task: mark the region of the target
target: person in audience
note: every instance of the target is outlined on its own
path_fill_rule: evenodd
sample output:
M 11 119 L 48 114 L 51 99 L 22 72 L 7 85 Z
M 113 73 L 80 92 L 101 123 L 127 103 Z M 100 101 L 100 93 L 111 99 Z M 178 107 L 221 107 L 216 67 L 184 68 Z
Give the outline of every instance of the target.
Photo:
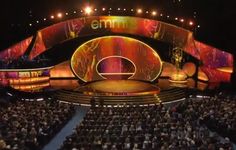
M 221 94 L 206 98 L 188 98 L 184 101 L 174 104 L 169 105 L 163 104 L 151 106 L 142 106 L 125 104 L 118 107 L 107 107 L 103 104 L 98 106 L 92 106 L 92 102 L 89 110 L 81 123 L 76 126 L 73 134 L 67 137 L 60 149 L 61 150 L 87 150 L 91 149 L 116 150 L 124 149 L 135 150 L 154 150 L 158 149 L 163 150 L 207 150 L 205 149 L 213 150 L 217 149 L 226 150 L 233 150 L 232 141 L 235 142 L 236 136 L 236 100 L 235 96 L 225 96 L 223 92 Z M 34 102 L 17 101 L 5 107 L 0 106 L 0 150 L 38 150 L 43 148 L 50 140 L 66 123 L 73 115 L 75 111 L 75 107 L 69 104 L 63 104 L 57 101 L 46 102 L 48 101 Z
M 203 150 L 207 149 L 212 150 L 218 149 L 231 150 L 233 149 L 231 141 L 235 140 L 235 124 L 236 120 L 235 109 L 236 111 L 235 103 L 236 105 L 235 98 L 230 100 L 223 97 L 213 97 L 199 100 L 198 98 L 190 98 L 185 101 L 169 106 L 164 104 L 146 107 L 142 106 L 124 104 L 123 106 L 109 108 L 105 107 L 95 107 L 88 112 L 82 122 L 76 128 L 75 133 L 68 137 L 76 137 L 74 138 L 68 138 L 64 143 L 60 149 L 63 150 L 70 150 L 71 140 L 76 143 L 78 143 L 75 148 L 80 149 L 82 148 L 83 142 L 82 137 L 85 137 L 87 149 L 126 149 L 139 150 L 143 149 L 148 150 L 154 150 L 158 149 L 163 150 L 176 150 L 180 149 L 199 150 Z M 226 138 L 222 141 L 218 134 L 214 134 L 210 130 L 215 131 Z M 91 145 L 97 145 L 96 147 L 92 147 Z M 95 139 L 93 140 L 87 140 L 89 139 Z M 99 139 L 103 139 L 100 142 Z
M 31 150 L 35 150 L 42 149 L 43 146 L 48 143 L 53 136 L 60 130 L 67 121 L 71 118 L 75 111 L 74 106 L 67 104 L 63 104 L 56 101 L 49 101 L 51 102 L 46 101 L 34 102 L 21 101 L 17 101 L 12 103 L 5 107 L 0 107 L 0 150 L 2 149 Z

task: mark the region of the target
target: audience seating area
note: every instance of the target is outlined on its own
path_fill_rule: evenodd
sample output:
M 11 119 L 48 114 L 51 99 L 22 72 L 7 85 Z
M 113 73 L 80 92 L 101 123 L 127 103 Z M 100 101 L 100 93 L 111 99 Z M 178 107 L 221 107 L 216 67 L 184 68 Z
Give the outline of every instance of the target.
M 233 150 L 233 141 L 235 144 L 236 134 L 236 96 L 220 92 L 221 93 L 214 96 L 205 96 L 199 95 L 195 96 L 191 96 L 180 102 L 165 104 L 159 103 L 155 105 L 140 105 L 133 103 L 124 103 L 116 105 L 96 105 L 92 105 L 80 124 L 74 129 L 74 133 L 66 138 L 62 144 L 60 150 L 95 150 L 99 149 L 106 150 L 119 150 L 123 149 L 128 150 L 158 150 L 156 149 L 165 150 Z M 65 104 L 53 99 L 42 101 L 19 101 L 11 102 L 6 105 L 0 107 L 0 150 L 40 150 L 63 128 L 75 113 L 75 106 L 70 104 Z
M 203 99 L 205 100 L 201 101 L 201 105 L 199 104 L 198 103 L 198 107 L 202 107 L 198 110 L 202 115 L 200 119 L 209 129 L 218 133 L 222 136 L 225 137 L 229 137 L 235 144 L 236 142 L 236 98 L 231 98 L 225 95 L 224 95 L 219 98 L 215 97 L 210 99 Z M 203 107 L 204 105 L 204 109 Z
M 110 150 L 128 149 L 137 150 L 144 149 L 148 150 L 152 149 L 169 150 L 229 150 L 233 149 L 231 141 L 235 139 L 236 120 L 235 116 L 235 98 L 224 98 L 215 96 L 217 97 L 203 98 L 189 98 L 185 101 L 174 105 L 165 106 L 161 105 L 150 106 L 148 107 L 132 106 L 125 105 L 121 107 L 97 107 L 91 108 L 82 122 L 76 128 L 74 133 L 66 139 L 61 148 L 61 150 L 76 150 L 99 149 Z M 222 137 L 217 134 L 213 131 L 219 133 Z
M 13 150 L 36 150 L 40 149 L 52 139 L 57 132 L 62 128 L 73 115 L 75 112 L 74 106 L 72 105 L 60 103 L 57 101 L 51 101 L 49 102 L 45 101 L 35 102 L 19 101 L 15 101 L 17 102 L 9 103 L 6 107 L 0 106 L 0 149 Z

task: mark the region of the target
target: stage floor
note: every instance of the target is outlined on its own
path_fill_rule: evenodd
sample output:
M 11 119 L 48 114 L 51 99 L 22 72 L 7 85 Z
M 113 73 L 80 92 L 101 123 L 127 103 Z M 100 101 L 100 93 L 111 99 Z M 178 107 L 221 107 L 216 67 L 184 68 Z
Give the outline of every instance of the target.
M 178 100 L 183 100 L 185 97 L 185 89 L 187 88 L 174 87 L 170 85 L 168 80 L 164 80 L 158 83 L 162 84 L 161 89 L 158 84 L 142 81 L 132 80 L 101 80 L 103 81 L 98 81 L 87 83 L 84 85 L 78 85 L 77 88 L 71 89 L 58 89 L 54 94 L 57 99 L 63 102 L 75 103 L 81 105 L 90 105 L 91 98 L 95 99 L 98 104 L 102 102 L 105 105 L 110 106 L 127 104 L 144 105 L 158 104 L 162 102 L 167 103 L 172 102 Z
M 219 85 L 219 83 L 209 84 L 205 82 L 196 81 L 192 79 L 188 79 L 186 84 L 178 84 L 170 83 L 168 79 L 162 78 L 161 78 L 155 83 L 151 83 L 154 85 L 159 87 L 161 91 L 162 90 L 166 90 L 174 87 L 178 87 L 194 89 L 202 90 L 209 89 L 214 89 L 218 87 Z M 50 83 L 50 88 L 56 89 L 73 90 L 78 88 L 81 86 L 78 81 L 78 79 L 54 79 L 52 80 L 51 78 Z
M 121 95 L 122 96 L 126 95 L 126 96 L 145 95 L 150 95 L 159 94 L 160 92 L 160 88 L 156 85 L 146 82 L 134 80 L 103 80 L 99 81 L 93 82 L 87 84 L 83 86 L 81 86 L 76 89 L 73 90 L 86 95 L 106 96 L 113 96 L 113 95 L 117 96 Z

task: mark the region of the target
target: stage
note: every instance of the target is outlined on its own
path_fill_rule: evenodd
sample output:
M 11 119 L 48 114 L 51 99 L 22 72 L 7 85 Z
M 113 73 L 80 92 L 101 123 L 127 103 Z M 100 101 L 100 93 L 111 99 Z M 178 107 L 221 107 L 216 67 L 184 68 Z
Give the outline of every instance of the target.
M 81 86 L 76 89 L 73 90 L 86 95 L 97 96 L 131 96 L 146 95 L 150 95 L 159 94 L 160 92 L 160 88 L 156 85 L 152 84 L 148 82 L 139 81 L 135 80 L 103 80 L 99 81 L 88 83 L 83 86 Z
M 18 87 L 17 91 L 22 92 L 25 97 L 29 97 L 33 100 L 33 97 L 38 98 L 42 95 L 46 94 L 56 98 L 62 102 L 78 104 L 79 105 L 90 105 L 91 98 L 95 98 L 98 103 L 102 99 L 105 105 L 135 104 L 140 105 L 147 105 L 163 103 L 170 103 L 174 101 L 182 100 L 186 97 L 186 93 L 189 89 L 196 90 L 215 89 L 220 84 L 209 84 L 202 82 L 196 81 L 192 79 L 187 79 L 187 82 L 183 84 L 174 83 L 170 82 L 167 78 L 160 78 L 155 82 L 151 82 L 136 80 L 103 80 L 80 84 L 78 79 L 72 78 L 74 79 L 52 79 L 41 82 L 30 86 L 22 84 L 16 86 Z M 40 85 L 47 85 L 46 87 Z
M 98 104 L 101 100 L 104 105 L 114 106 L 126 104 L 145 105 L 149 105 L 163 103 L 168 103 L 174 101 L 183 100 L 185 97 L 186 86 L 182 88 L 178 87 L 172 87 L 168 80 L 164 79 L 158 83 L 152 83 L 143 81 L 133 80 L 104 80 L 92 82 L 88 83 L 84 85 L 78 85 L 77 88 L 71 89 L 73 88 L 61 88 L 57 90 L 54 94 L 54 96 L 63 102 L 73 103 L 81 105 L 90 105 L 91 98 L 94 98 Z M 54 80 L 54 87 L 56 82 Z

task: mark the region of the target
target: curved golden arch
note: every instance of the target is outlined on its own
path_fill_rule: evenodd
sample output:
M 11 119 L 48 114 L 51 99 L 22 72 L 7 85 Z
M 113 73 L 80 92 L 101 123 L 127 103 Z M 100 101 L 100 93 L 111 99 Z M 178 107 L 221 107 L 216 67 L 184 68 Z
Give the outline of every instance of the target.
M 57 23 L 51 25 L 42 29 L 38 30 L 36 35 L 35 37 L 37 42 L 37 39 L 43 43 L 45 47 L 37 51 L 35 47 L 36 42 L 34 40 L 30 43 L 34 45 L 33 46 L 29 54 L 29 58 L 30 60 L 36 57 L 42 53 L 53 47 L 57 44 L 74 39 L 78 37 L 86 36 L 90 35 L 97 34 L 97 31 L 92 32 L 87 30 L 86 31 L 82 29 L 85 27 L 86 29 L 90 26 L 91 28 L 91 24 L 93 20 L 98 20 L 103 21 L 107 19 L 114 19 L 120 21 L 126 21 L 131 20 L 131 24 L 131 25 L 140 26 L 137 22 L 136 23 L 132 22 L 133 21 L 139 21 L 137 20 L 150 23 L 149 22 L 156 24 L 156 25 L 159 24 L 160 28 L 157 28 L 155 33 L 151 36 L 146 35 L 138 32 L 130 32 L 128 31 L 134 27 L 128 26 L 127 30 L 115 32 L 111 31 L 109 32 L 113 33 L 122 34 L 122 33 L 134 35 L 138 35 L 149 38 L 152 38 L 158 41 L 162 41 L 167 42 L 169 41 L 163 37 L 166 32 L 164 30 L 170 30 L 168 31 L 172 33 L 170 34 L 175 37 L 184 34 L 186 34 L 182 37 L 185 38 L 187 43 L 182 43 L 184 47 L 184 51 L 189 54 L 195 57 L 199 60 L 201 60 L 199 53 L 201 49 L 199 45 L 199 43 L 209 47 L 209 51 L 213 47 L 197 41 L 195 39 L 194 41 L 193 32 L 191 31 L 178 26 L 161 21 L 147 18 L 143 18 L 135 16 L 106 16 L 100 15 L 102 16 L 89 16 L 81 17 L 70 19 Z M 83 27 L 77 31 L 79 32 L 71 35 L 70 34 L 69 36 L 70 32 L 64 33 L 66 32 L 61 30 L 65 28 L 65 27 L 71 25 L 74 27 L 67 27 L 71 29 L 71 28 L 75 27 L 72 25 L 76 25 L 81 27 Z M 49 39 L 44 40 L 45 37 L 42 37 L 41 33 L 49 31 L 50 30 L 54 31 L 53 32 Z M 51 38 L 61 34 L 66 34 L 62 36 L 64 37 L 56 40 Z M 55 41 L 50 43 L 50 42 L 45 44 L 44 42 L 47 41 L 51 41 L 49 40 L 53 40 Z M 2 53 L 8 51 L 9 48 L 2 51 L 0 52 Z M 16 49 L 14 50 L 16 51 L 20 51 L 20 47 Z M 82 24 L 76 24 L 76 21 L 78 21 Z M 106 34 L 106 32 L 101 32 L 103 33 L 98 33 L 99 34 Z M 171 31 L 175 31 L 173 30 L 178 30 L 178 32 L 172 32 Z M 14 45 L 18 45 L 22 42 L 19 42 Z M 160 30 L 163 26 L 163 31 Z M 232 54 L 227 54 L 233 57 Z M 12 57 L 8 59 L 10 59 L 15 56 L 10 56 Z M 82 34 L 80 30 L 83 30 Z M 108 22 L 107 25 L 108 27 Z M 158 37 L 160 38 L 155 38 Z M 199 56 L 194 56 L 197 55 Z M 223 66 L 218 66 L 221 67 Z
M 78 50 L 83 46 L 95 40 L 98 40 L 103 38 L 116 37 L 127 38 L 125 39 L 133 40 L 142 44 L 146 46 L 150 49 L 151 49 L 154 55 L 159 59 L 160 63 L 160 67 L 159 72 L 151 81 L 152 82 L 156 80 L 160 75 L 163 69 L 163 62 L 158 54 L 152 47 L 145 43 L 134 38 L 132 38 L 124 36 L 104 36 L 96 38 L 95 38 L 87 41 L 80 45 L 75 51 L 71 57 L 70 65 L 73 73 L 76 77 L 78 77 L 81 81 L 86 82 L 88 81 L 86 81 L 79 76 L 78 75 L 75 71 L 73 67 L 72 66 L 72 59 Z
M 180 39 L 184 41 L 184 43 L 180 44 L 181 42 L 176 43 L 177 45 L 183 45 L 180 47 L 186 47 L 185 42 L 188 42 L 189 37 L 193 38 L 192 32 L 188 30 L 178 26 L 157 20 L 150 19 L 133 16 L 85 16 L 87 17 L 82 17 L 66 20 L 49 26 L 37 31 L 37 38 L 44 39 L 44 37 L 39 38 L 43 32 L 53 30 L 57 34 L 65 34 L 66 38 L 64 37 L 49 44 L 45 44 L 43 49 L 39 50 L 39 53 L 35 52 L 35 47 L 33 47 L 29 56 L 31 60 L 38 55 L 51 48 L 56 44 L 61 43 L 77 38 L 85 36 L 97 34 L 102 35 L 106 34 L 106 29 L 109 29 L 109 32 L 113 34 L 130 34 L 135 36 L 139 35 L 140 36 L 154 39 L 158 41 L 168 42 L 174 43 L 170 37 L 169 41 L 166 35 L 166 29 L 172 31 L 176 31 L 171 34 L 173 37 L 184 36 Z M 70 32 L 65 31 L 61 32 L 61 27 L 65 28 L 66 26 L 70 29 L 74 27 L 68 27 L 75 22 L 79 23 L 77 24 L 79 28 L 78 33 L 73 30 Z M 123 23 L 127 20 L 127 24 L 125 24 L 123 30 L 119 30 L 121 25 L 116 28 L 114 32 L 113 28 L 114 25 L 109 24 L 111 20 L 119 22 L 114 24 Z M 148 25 L 152 24 L 148 30 L 144 32 L 132 31 L 135 28 L 141 29 L 146 28 L 139 24 L 140 22 L 142 23 L 146 22 Z M 94 20 L 99 21 L 99 28 L 94 29 L 90 29 Z M 51 36 L 50 38 L 45 41 L 50 41 Z M 99 32 L 95 31 L 99 29 Z M 83 30 L 83 33 L 80 32 Z M 102 28 L 100 27 L 102 24 Z M 156 30 L 154 29 L 156 26 Z M 151 34 L 146 34 L 149 33 Z
M 105 20 L 105 26 L 109 26 L 109 33 L 116 34 L 128 34 L 136 36 L 141 36 L 154 39 L 158 41 L 163 41 L 169 43 L 172 38 L 168 38 L 169 34 L 173 37 L 177 37 L 178 40 L 175 42 L 176 44 L 180 43 L 183 48 L 185 52 L 204 62 L 208 58 L 200 57 L 202 52 L 202 47 L 206 47 L 205 49 L 211 51 L 215 50 L 215 48 L 206 44 L 199 42 L 194 39 L 193 32 L 185 29 L 181 27 L 171 24 L 157 20 L 146 18 L 142 18 L 134 16 L 87 16 L 85 17 L 80 17 L 66 20 L 49 26 L 37 31 L 36 36 L 32 36 L 29 38 L 35 38 L 35 40 L 31 40 L 31 42 L 27 44 L 26 48 L 30 48 L 29 51 L 27 49 L 27 55 L 29 55 L 29 60 L 33 59 L 44 52 L 53 47 L 57 44 L 77 38 L 90 35 L 102 35 L 107 34 L 106 30 L 101 30 L 104 32 L 97 32 L 93 30 L 87 30 L 91 24 L 94 19 L 100 21 L 100 23 L 102 19 L 104 25 L 104 18 Z M 109 19 L 114 19 L 117 21 L 131 21 L 127 29 L 121 31 L 119 27 L 123 24 L 118 25 L 117 30 L 111 30 L 114 26 L 114 22 L 112 26 L 108 24 Z M 148 30 L 144 32 L 129 32 L 134 28 L 142 29 L 146 27 L 139 24 L 138 21 L 155 24 Z M 219 64 L 213 67 L 216 69 L 220 67 L 233 67 L 233 54 L 228 53 L 224 56 L 231 60 L 226 66 L 222 66 Z M 21 51 L 21 45 L 20 47 L 21 41 L 12 46 L 16 46 L 13 51 Z M 67 30 L 64 30 L 68 25 L 70 29 L 78 26 L 82 27 L 78 30 L 69 30 L 73 32 L 67 32 Z M 8 50 L 13 48 L 11 47 L 1 51 L 1 54 L 6 54 L 4 53 L 10 54 Z M 7 59 L 14 59 L 14 55 L 10 55 Z M 160 28 L 155 28 L 155 32 L 152 30 L 154 26 L 156 27 L 159 25 Z M 45 31 L 46 36 L 42 35 Z M 50 30 L 50 34 L 46 33 Z M 21 56 L 25 55 L 25 51 Z M 149 32 L 154 33 L 150 35 Z M 37 46 L 38 43 L 41 46 Z M 57 37 L 59 34 L 59 38 Z M 220 49 L 216 49 L 217 51 Z
M 193 32 L 182 27 L 172 24 L 158 20 L 151 19 L 147 18 L 145 18 L 134 16 L 105 16 L 101 15 L 103 16 L 90 16 L 82 17 L 74 18 L 62 21 L 51 25 L 41 29 L 36 32 L 39 32 L 46 29 L 51 28 L 54 26 L 56 26 L 60 24 L 66 23 L 72 21 L 78 20 L 79 19 L 84 20 L 85 23 L 86 19 L 92 18 L 96 18 L 98 19 L 104 17 L 115 17 L 124 18 L 122 19 L 126 18 L 139 19 L 144 20 L 158 22 L 162 24 L 160 25 L 166 25 L 170 26 L 174 28 L 183 30 L 183 31 L 191 33 L 190 36 Z M 161 31 L 159 30 L 158 30 L 157 34 Z M 135 35 L 137 34 L 132 34 Z M 91 34 L 92 36 L 92 33 Z

